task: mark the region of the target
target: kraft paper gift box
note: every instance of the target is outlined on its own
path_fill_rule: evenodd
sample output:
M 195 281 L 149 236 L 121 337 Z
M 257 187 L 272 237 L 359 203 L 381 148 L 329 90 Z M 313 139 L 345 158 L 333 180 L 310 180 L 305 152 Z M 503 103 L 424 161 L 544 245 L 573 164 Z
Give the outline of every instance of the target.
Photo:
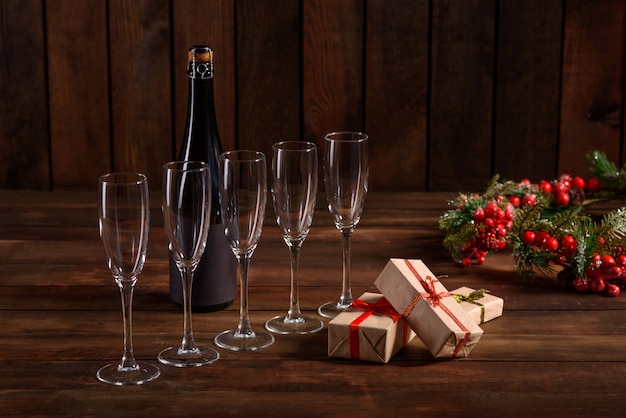
M 503 312 L 503 299 L 499 297 L 492 295 L 487 291 L 483 289 L 477 290 L 467 287 L 461 287 L 450 292 L 456 300 L 474 320 L 475 323 L 479 325 L 501 316 Z
M 387 363 L 395 354 L 415 337 L 415 333 L 406 324 L 404 320 L 381 294 L 367 292 L 355 300 L 353 304 L 330 321 L 328 327 L 328 356 L 334 357 L 383 363 Z
M 412 260 L 391 258 L 376 280 L 374 284 L 397 311 L 403 315 L 409 325 L 430 351 L 435 358 L 442 358 L 467 357 L 470 352 L 479 341 L 483 333 L 481 329 L 421 260 Z

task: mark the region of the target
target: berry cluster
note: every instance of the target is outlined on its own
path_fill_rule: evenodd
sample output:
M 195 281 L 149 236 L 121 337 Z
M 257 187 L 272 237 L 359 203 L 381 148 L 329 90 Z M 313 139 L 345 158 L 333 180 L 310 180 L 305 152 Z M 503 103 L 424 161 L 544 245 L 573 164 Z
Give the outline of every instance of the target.
M 553 204 L 558 207 L 563 207 L 572 204 L 578 205 L 582 204 L 587 193 L 597 193 L 601 191 L 602 187 L 600 183 L 596 178 L 592 177 L 587 180 L 579 176 L 572 177 L 570 174 L 563 174 L 556 180 L 552 181 L 542 180 L 535 185 L 531 184 L 530 180 L 526 179 L 521 180 L 519 185 L 536 191 L 545 197 L 550 199 Z M 518 196 L 510 196 L 513 202 L 517 199 L 522 205 L 527 204 L 535 205 L 536 199 L 536 194 L 532 193 L 526 193 L 520 201 Z
M 463 267 L 469 267 L 474 259 L 477 265 L 484 264 L 486 255 L 490 252 L 499 251 L 505 248 L 507 242 L 506 238 L 511 227 L 514 214 L 514 205 L 506 201 L 503 196 L 499 196 L 494 200 L 489 202 L 483 207 L 476 208 L 473 213 L 473 221 L 476 229 L 476 233 L 472 240 L 464 247 L 462 251 L 469 254 L 463 258 L 462 263 Z
M 596 253 L 592 254 L 591 259 L 584 269 L 584 275 L 565 278 L 573 274 L 571 267 L 575 262 L 574 257 L 579 244 L 572 235 L 566 235 L 560 240 L 545 231 L 536 231 L 527 230 L 521 236 L 521 240 L 524 245 L 535 251 L 542 251 L 549 255 L 550 261 L 565 268 L 560 275 L 563 282 L 571 282 L 576 290 L 583 292 L 603 293 L 610 296 L 618 296 L 621 290 L 617 282 L 626 280 L 626 254 L 619 249 L 620 255 L 613 257 L 612 255 Z M 600 236 L 598 246 L 604 245 L 604 240 Z
M 559 242 L 556 238 L 552 236 L 546 231 L 542 231 L 536 232 L 531 230 L 527 230 L 521 237 L 523 243 L 528 246 L 534 246 L 536 249 L 551 252 L 557 252 L 559 246 Z
M 622 290 L 617 283 L 622 280 L 626 279 L 626 254 L 622 253 L 616 257 L 609 255 L 602 255 L 597 253 L 592 256 L 591 261 L 585 269 L 585 277 L 576 277 L 573 282 L 575 289 L 581 292 L 590 291 L 596 293 L 605 293 L 610 296 L 618 296 Z
M 537 272 L 557 273 L 557 278 L 565 285 L 580 290 L 616 296 L 626 287 L 626 207 L 608 212 L 599 221 L 585 212 L 586 206 L 602 201 L 623 199 L 626 195 L 626 166 L 619 170 L 601 151 L 594 151 L 586 155 L 590 176 L 587 180 L 582 177 L 563 174 L 551 181 L 545 180 L 534 183 L 527 179 L 518 182 L 500 181 L 499 176 L 494 176 L 484 193 L 460 194 L 458 198 L 449 202 L 451 208 L 439 218 L 438 226 L 445 234 L 443 244 L 454 260 L 466 267 L 476 264 L 483 264 L 489 253 L 503 250 L 509 242 L 512 246 L 513 258 L 517 274 L 532 280 Z

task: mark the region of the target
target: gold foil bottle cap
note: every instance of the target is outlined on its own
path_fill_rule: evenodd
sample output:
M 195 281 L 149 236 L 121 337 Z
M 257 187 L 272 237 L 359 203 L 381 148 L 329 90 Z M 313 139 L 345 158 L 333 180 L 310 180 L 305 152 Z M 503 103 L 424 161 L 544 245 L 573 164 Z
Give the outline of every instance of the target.
M 189 78 L 206 79 L 213 78 L 214 71 L 213 62 L 213 52 L 210 46 L 190 46 L 188 53 L 188 60 L 187 73 Z

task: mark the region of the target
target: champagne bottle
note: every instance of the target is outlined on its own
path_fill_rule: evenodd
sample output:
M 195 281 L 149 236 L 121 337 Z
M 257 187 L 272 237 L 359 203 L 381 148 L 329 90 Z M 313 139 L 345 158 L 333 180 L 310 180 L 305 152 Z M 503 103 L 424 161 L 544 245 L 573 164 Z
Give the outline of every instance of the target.
M 188 77 L 188 105 L 184 135 L 179 157 L 183 161 L 206 161 L 210 166 L 212 185 L 212 204 L 210 229 L 204 254 L 195 271 L 192 286 L 192 310 L 199 312 L 207 312 L 221 310 L 232 304 L 237 292 L 237 284 L 236 277 L 237 261 L 228 244 L 221 219 L 218 188 L 218 162 L 222 149 L 215 112 L 213 84 L 213 50 L 208 46 L 191 46 L 188 53 L 187 73 Z M 170 254 L 170 298 L 181 307 L 183 302 L 182 285 L 179 271 Z

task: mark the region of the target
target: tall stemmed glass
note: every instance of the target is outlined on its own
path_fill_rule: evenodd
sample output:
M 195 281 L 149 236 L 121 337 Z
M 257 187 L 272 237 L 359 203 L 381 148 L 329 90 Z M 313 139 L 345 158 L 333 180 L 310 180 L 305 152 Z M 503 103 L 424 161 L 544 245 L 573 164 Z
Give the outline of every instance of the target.
M 349 306 L 353 301 L 351 292 L 350 263 L 351 236 L 359 221 L 367 192 L 369 171 L 368 157 L 368 135 L 360 132 L 332 132 L 325 136 L 326 151 L 324 165 L 324 173 L 326 193 L 329 211 L 333 217 L 335 225 L 342 235 L 343 262 L 342 285 L 342 291 L 338 302 L 329 302 L 319 307 L 318 312 L 322 317 L 333 318 Z
M 132 341 L 132 302 L 135 285 L 144 265 L 149 233 L 149 196 L 147 179 L 145 175 L 137 173 L 111 173 L 99 177 L 100 200 L 99 205 L 99 231 L 104 246 L 109 268 L 120 290 L 124 325 L 124 352 L 120 362 L 105 366 L 98 370 L 97 377 L 100 381 L 115 385 L 143 384 L 157 378 L 160 374 L 159 368 L 148 363 L 140 363 L 135 360 Z
M 159 353 L 158 359 L 161 363 L 177 367 L 194 367 L 208 365 L 220 358 L 218 352 L 212 348 L 196 345 L 193 334 L 191 304 L 191 293 L 194 272 L 205 250 L 210 221 L 211 201 L 211 185 L 210 168 L 207 163 L 174 161 L 164 164 L 162 207 L 165 231 L 169 241 L 169 248 L 181 275 L 183 293 L 184 331 L 180 346 L 167 348 Z
M 231 151 L 223 153 L 220 158 L 219 190 L 222 220 L 225 228 L 225 232 L 231 248 L 239 263 L 238 268 L 240 287 L 240 319 L 237 329 L 225 331 L 215 337 L 214 342 L 217 346 L 234 351 L 249 351 L 264 348 L 274 343 L 274 337 L 269 333 L 262 331 L 253 331 L 249 320 L 248 303 L 248 270 L 251 257 L 258 244 L 265 215 L 267 175 L 265 155 L 259 151 L 242 151 Z
M 298 280 L 299 260 L 300 249 L 309 232 L 315 206 L 318 181 L 318 168 L 317 149 L 316 145 L 310 142 L 298 141 L 283 141 L 273 145 L 272 174 L 272 194 L 277 223 L 283 235 L 284 240 L 290 250 L 291 272 L 291 281 L 290 304 L 287 315 L 274 317 L 266 322 L 265 327 L 270 331 L 282 334 L 307 334 L 317 332 L 323 328 L 323 323 L 319 318 L 302 315 L 299 300 Z

